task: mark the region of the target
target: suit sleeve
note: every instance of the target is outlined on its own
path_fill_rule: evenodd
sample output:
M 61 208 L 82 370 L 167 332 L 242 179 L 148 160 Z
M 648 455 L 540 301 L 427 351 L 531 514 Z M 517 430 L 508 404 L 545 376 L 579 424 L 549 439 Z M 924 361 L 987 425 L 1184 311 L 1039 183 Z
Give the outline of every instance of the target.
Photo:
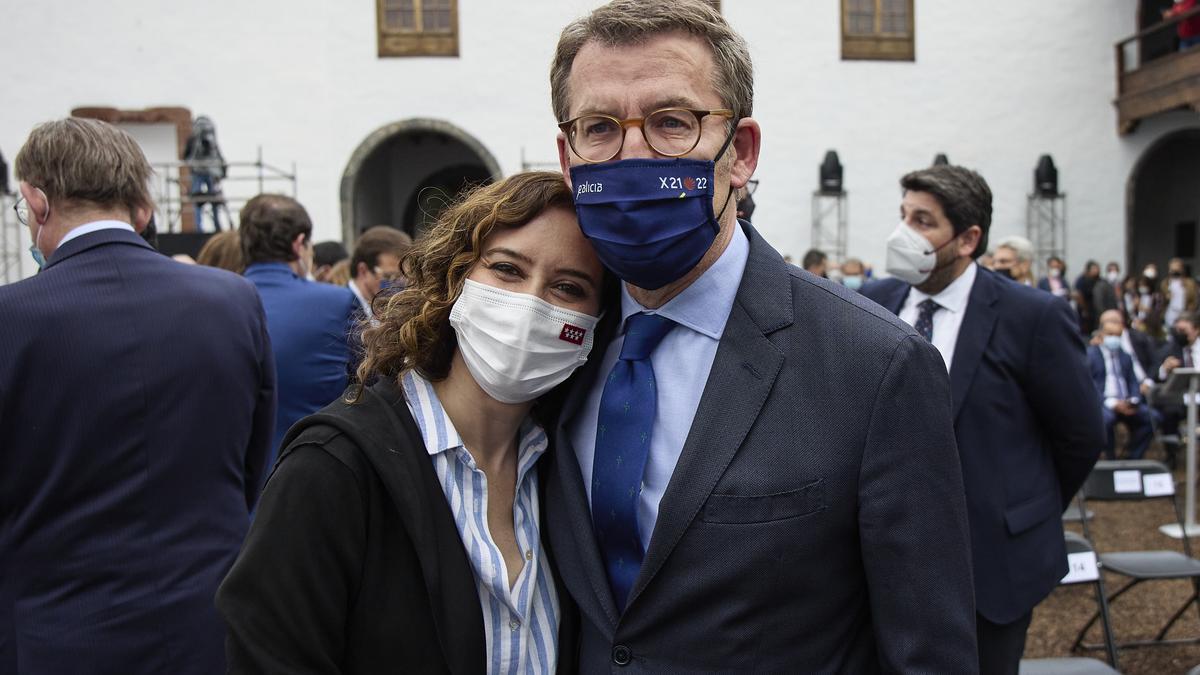
M 246 455 L 245 468 L 246 504 L 252 512 L 258 501 L 268 470 L 267 461 L 277 450 L 273 448 L 276 419 L 277 395 L 276 367 L 261 301 L 255 293 L 258 329 L 257 343 L 259 359 L 258 367 L 259 379 L 255 407 L 252 420 L 252 432 Z
M 1025 396 L 1041 427 L 1047 434 L 1065 508 L 1083 483 L 1106 444 L 1100 401 L 1086 361 L 1084 346 L 1069 306 L 1062 302 L 1050 302 L 1044 306 L 1035 328 L 1028 371 L 1022 381 Z
M 937 350 L 917 336 L 908 336 L 898 345 L 875 398 L 859 479 L 859 523 L 862 554 L 881 666 L 884 672 L 977 672 L 974 591 L 964 487 L 953 427 L 952 401 L 944 363 Z
M 365 540 L 365 509 L 353 470 L 316 445 L 298 446 L 281 460 L 268 485 L 241 554 L 217 592 L 216 604 L 228 627 L 226 646 L 229 673 L 337 673 L 343 660 L 346 617 L 357 588 Z

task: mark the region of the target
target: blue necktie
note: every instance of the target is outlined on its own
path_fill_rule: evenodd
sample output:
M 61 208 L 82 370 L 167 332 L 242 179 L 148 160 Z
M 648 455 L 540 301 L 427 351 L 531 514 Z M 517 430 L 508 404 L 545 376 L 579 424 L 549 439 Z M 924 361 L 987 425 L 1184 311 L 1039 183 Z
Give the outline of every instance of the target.
M 918 304 L 919 314 L 914 329 L 928 341 L 932 343 L 933 326 L 932 321 L 934 313 L 942 307 L 937 302 L 932 299 L 927 299 Z
M 603 390 L 599 412 L 592 478 L 592 509 L 593 521 L 614 598 L 618 606 L 623 609 L 640 568 L 644 553 L 639 536 L 637 514 L 643 475 L 648 455 L 656 408 L 656 385 L 650 354 L 675 323 L 659 315 L 637 314 L 627 318 L 625 336 L 619 359 L 610 372 Z
M 1116 382 L 1117 392 L 1118 398 L 1126 401 L 1129 397 L 1119 358 L 1119 352 L 1114 351 L 1110 351 L 1113 367 L 1114 378 Z

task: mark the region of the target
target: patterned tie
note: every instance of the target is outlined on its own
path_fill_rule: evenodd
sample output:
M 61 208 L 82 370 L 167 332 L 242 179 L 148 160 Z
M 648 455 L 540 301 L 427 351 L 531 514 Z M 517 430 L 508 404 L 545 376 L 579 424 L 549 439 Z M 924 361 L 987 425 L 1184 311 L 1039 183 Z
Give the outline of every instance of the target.
M 1119 352 L 1115 351 L 1109 351 L 1112 362 L 1113 372 L 1116 383 L 1117 397 L 1121 400 L 1125 400 L 1129 399 L 1126 383 L 1124 379 L 1119 357 Z
M 942 307 L 937 302 L 930 298 L 925 300 L 918 304 L 919 314 L 914 329 L 928 341 L 932 343 L 933 325 L 932 321 L 934 313 Z
M 595 529 L 613 594 L 618 606 L 623 609 L 643 559 L 643 549 L 639 537 L 637 516 L 641 485 L 656 412 L 656 387 L 650 354 L 675 324 L 662 316 L 640 313 L 627 318 L 625 336 L 619 359 L 612 369 L 604 386 L 599 412 L 592 480 L 592 512 Z

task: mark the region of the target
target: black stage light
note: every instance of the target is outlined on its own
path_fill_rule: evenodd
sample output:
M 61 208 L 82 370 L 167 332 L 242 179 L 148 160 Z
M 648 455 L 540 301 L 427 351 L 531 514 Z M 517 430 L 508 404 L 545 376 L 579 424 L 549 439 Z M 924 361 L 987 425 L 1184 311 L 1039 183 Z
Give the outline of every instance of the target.
M 1036 194 L 1045 197 L 1053 197 L 1058 196 L 1058 172 L 1050 155 L 1044 154 L 1039 159 L 1034 172 L 1034 190 Z
M 932 164 L 932 166 L 946 166 L 950 164 L 946 154 L 944 152 L 936 154 Z
M 829 150 L 825 155 L 824 159 L 819 169 L 819 180 L 820 192 L 826 194 L 840 194 L 843 190 L 843 168 L 835 150 Z

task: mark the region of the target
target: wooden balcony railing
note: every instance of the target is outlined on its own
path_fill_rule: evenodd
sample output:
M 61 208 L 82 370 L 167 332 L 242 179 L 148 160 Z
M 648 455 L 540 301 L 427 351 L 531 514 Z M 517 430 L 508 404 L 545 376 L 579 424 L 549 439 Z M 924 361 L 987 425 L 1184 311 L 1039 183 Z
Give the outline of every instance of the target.
M 1143 56 L 1148 53 L 1145 43 L 1151 40 L 1162 42 L 1166 30 L 1173 36 L 1179 23 L 1200 15 L 1200 6 L 1166 20 L 1116 43 L 1117 93 L 1115 103 L 1118 115 L 1118 133 L 1123 136 L 1132 132 L 1143 119 L 1164 112 L 1181 108 L 1189 108 L 1200 112 L 1200 45 L 1195 45 L 1189 50 L 1169 53 L 1153 59 L 1143 60 Z

